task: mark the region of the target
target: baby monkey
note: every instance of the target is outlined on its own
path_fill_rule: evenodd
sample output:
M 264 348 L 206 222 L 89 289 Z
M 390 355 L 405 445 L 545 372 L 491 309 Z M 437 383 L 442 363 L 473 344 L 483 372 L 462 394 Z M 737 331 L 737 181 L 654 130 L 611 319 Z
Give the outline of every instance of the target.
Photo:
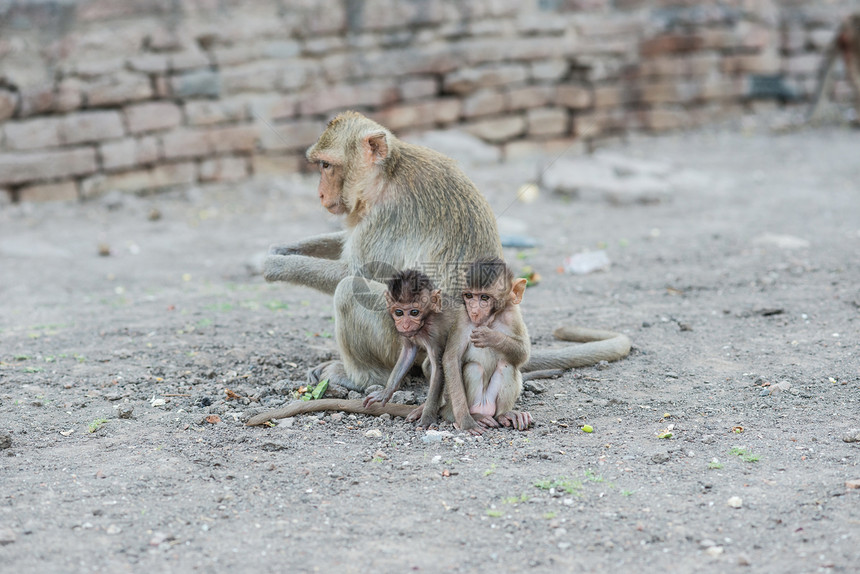
M 522 378 L 520 367 L 528 361 L 530 350 L 530 340 L 518 306 L 522 300 L 527 280 L 521 278 L 515 279 L 510 268 L 499 258 L 477 260 L 467 268 L 462 296 L 465 308 L 457 315 L 457 320 L 451 332 L 443 359 L 447 400 L 444 412 L 447 418 L 455 420 L 459 428 L 474 434 L 481 434 L 490 427 L 506 426 L 521 430 L 527 429 L 533 422 L 529 412 L 514 411 L 513 407 L 522 390 Z
M 388 402 L 413 364 L 419 350 L 423 348 L 428 355 L 423 369 L 430 382 L 426 401 L 423 406 L 417 408 L 407 416 L 407 420 L 414 420 L 420 416 L 418 427 L 427 428 L 435 424 L 444 388 L 442 361 L 450 329 L 455 315 L 451 307 L 444 311 L 441 290 L 436 288 L 428 277 L 419 271 L 410 269 L 396 273 L 388 282 L 385 294 L 387 305 L 401 339 L 401 352 L 384 389 L 370 393 L 364 400 L 365 408 L 377 403 L 383 406 Z

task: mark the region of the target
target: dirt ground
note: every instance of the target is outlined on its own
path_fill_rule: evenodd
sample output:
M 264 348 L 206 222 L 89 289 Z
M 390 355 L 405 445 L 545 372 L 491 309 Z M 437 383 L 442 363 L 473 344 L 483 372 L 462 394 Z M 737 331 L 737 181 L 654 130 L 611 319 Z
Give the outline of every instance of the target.
M 111 196 L 81 205 L 8 205 L 0 208 L 0 570 L 6 572 L 399 572 L 572 571 L 599 572 L 860 572 L 860 493 L 845 483 L 860 478 L 860 443 L 842 440 L 860 423 L 860 134 L 837 126 L 773 136 L 759 120 L 658 138 L 637 137 L 599 151 L 648 169 L 670 164 L 663 194 L 620 201 L 594 189 L 572 196 L 543 191 L 531 204 L 516 201 L 517 188 L 543 171 L 553 157 L 466 168 L 500 215 L 501 230 L 540 239 L 541 247 L 506 252 L 514 267 L 532 266 L 544 279 L 525 294 L 524 313 L 536 348 L 554 345 L 551 329 L 562 322 L 614 329 L 629 334 L 635 348 L 623 362 L 576 370 L 532 386 L 520 401 L 538 422 L 529 432 L 498 430 L 475 439 L 444 425 L 439 433 L 417 432 L 402 420 L 338 414 L 290 418 L 271 428 L 243 426 L 249 415 L 290 400 L 307 368 L 336 355 L 330 298 L 301 287 L 265 283 L 256 271 L 268 244 L 341 228 L 318 204 L 311 178 L 174 192 L 146 198 Z M 604 248 L 613 265 L 607 270 L 578 275 L 558 271 L 568 255 Z M 408 389 L 420 400 L 423 389 L 417 380 Z

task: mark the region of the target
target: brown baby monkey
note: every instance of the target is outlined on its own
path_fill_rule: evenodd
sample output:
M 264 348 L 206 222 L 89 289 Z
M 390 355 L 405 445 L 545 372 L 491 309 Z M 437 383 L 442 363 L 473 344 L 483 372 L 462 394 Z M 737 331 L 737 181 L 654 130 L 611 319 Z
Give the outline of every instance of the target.
M 440 289 L 436 289 L 429 277 L 419 271 L 410 269 L 396 273 L 388 282 L 385 297 L 387 306 L 401 340 L 401 352 L 384 389 L 370 393 L 364 400 L 364 406 L 368 407 L 378 402 L 384 406 L 390 399 L 413 364 L 419 350 L 423 348 L 427 354 L 424 371 L 429 381 L 429 388 L 425 404 L 408 415 L 406 420 L 414 420 L 420 415 L 419 427 L 426 428 L 435 424 L 443 392 L 443 373 L 442 362 L 449 331 L 456 313 L 455 309 L 450 305 L 443 311 L 443 298 Z
M 459 428 L 474 434 L 481 434 L 490 427 L 507 426 L 523 431 L 533 423 L 529 412 L 513 411 L 514 405 L 522 390 L 522 378 L 520 367 L 529 360 L 530 340 L 518 305 L 522 301 L 527 279 L 515 279 L 509 267 L 499 258 L 478 259 L 467 268 L 462 296 L 464 305 L 450 334 L 443 361 L 447 402 L 442 413 L 449 419 L 453 419 Z

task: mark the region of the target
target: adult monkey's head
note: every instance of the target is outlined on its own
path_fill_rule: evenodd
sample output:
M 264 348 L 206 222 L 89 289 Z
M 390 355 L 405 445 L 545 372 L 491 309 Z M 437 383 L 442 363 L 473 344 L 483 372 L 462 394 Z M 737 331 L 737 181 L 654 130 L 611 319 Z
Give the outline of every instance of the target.
M 316 143 L 307 150 L 306 156 L 309 161 L 318 165 L 321 176 L 318 193 L 322 205 L 332 214 L 346 214 L 350 223 L 359 221 L 368 207 L 377 202 L 384 187 L 383 168 L 396 149 L 397 141 L 393 134 L 384 127 L 356 112 L 346 111 L 334 117 Z

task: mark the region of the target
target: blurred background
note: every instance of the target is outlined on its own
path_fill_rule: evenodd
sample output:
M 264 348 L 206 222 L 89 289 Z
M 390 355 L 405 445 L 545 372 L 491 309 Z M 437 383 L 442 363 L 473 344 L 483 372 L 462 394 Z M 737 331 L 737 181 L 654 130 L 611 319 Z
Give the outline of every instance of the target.
M 588 147 L 633 132 L 660 132 L 704 125 L 759 108 L 808 102 L 822 55 L 840 20 L 860 6 L 856 1 L 738 0 L 711 1 L 611 0 L 0 0 L 0 203 L 93 198 L 110 191 L 143 192 L 210 182 L 231 182 L 305 170 L 303 154 L 335 113 L 348 108 L 363 111 L 401 136 L 454 127 L 495 147 L 503 159 L 567 148 L 578 140 Z M 852 99 L 847 81 L 835 81 L 832 97 L 838 102 Z

